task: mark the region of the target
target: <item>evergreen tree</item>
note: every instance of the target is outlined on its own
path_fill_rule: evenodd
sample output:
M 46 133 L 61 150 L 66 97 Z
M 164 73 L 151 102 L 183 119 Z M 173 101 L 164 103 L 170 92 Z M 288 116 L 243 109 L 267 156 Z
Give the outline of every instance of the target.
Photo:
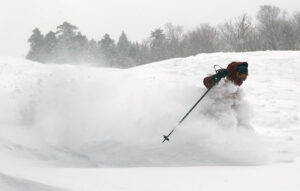
M 73 62 L 77 63 L 81 62 L 85 62 L 87 61 L 89 56 L 88 53 L 89 46 L 89 42 L 86 36 L 82 35 L 79 31 L 78 33 L 75 37 L 74 35 L 72 42 L 73 46 L 72 51 L 73 49 L 72 56 L 73 54 L 72 61 Z
M 76 46 L 74 42 L 74 38 L 76 35 L 76 30 L 79 29 L 75 26 L 67 22 L 62 23 L 64 24 L 58 26 L 57 28 L 57 32 L 56 33 L 58 37 L 57 48 L 57 56 L 58 62 L 63 62 L 63 63 L 67 62 L 71 62 L 73 60 L 75 53 Z
M 97 42 L 93 39 L 91 39 L 88 43 L 88 55 L 87 62 L 98 63 L 100 62 L 99 58 L 99 54 Z
M 117 44 L 118 51 L 125 52 L 123 53 L 128 55 L 130 44 L 130 43 L 124 31 L 123 31 L 120 36 Z
M 150 55 L 151 57 L 150 52 L 149 43 L 146 41 L 145 41 L 140 44 L 139 45 L 139 49 L 138 53 L 137 60 L 138 65 L 149 63 L 151 60 Z
M 166 48 L 165 50 L 167 40 L 165 35 L 162 29 L 158 28 L 151 32 L 150 41 L 151 39 L 150 47 L 151 57 L 151 61 L 156 61 L 161 60 L 166 58 Z
M 132 66 L 136 65 L 135 64 L 130 56 L 130 52 L 131 44 L 126 35 L 124 31 L 123 31 L 120 36 L 117 45 L 117 64 L 119 67 L 126 68 Z
M 43 50 L 44 51 L 46 56 L 46 60 L 44 61 L 48 62 L 52 62 L 55 61 L 56 53 L 56 48 L 57 40 L 54 32 L 50 31 L 51 32 L 47 33 L 44 39 L 44 43 Z
M 114 58 L 116 54 L 116 46 L 114 40 L 108 35 L 110 34 L 105 34 L 101 40 L 100 39 L 99 45 L 100 51 L 103 56 L 105 60 L 110 66 L 114 66 L 116 63 Z
M 40 62 L 44 62 L 45 61 L 42 54 L 43 50 L 44 42 L 44 37 L 38 28 L 35 28 L 33 31 L 33 33 L 29 39 L 28 40 L 29 44 L 30 42 L 30 50 L 26 57 L 27 59 Z
M 139 65 L 140 64 L 138 56 L 139 52 L 139 47 L 140 49 L 138 42 L 134 42 L 136 43 L 132 43 L 130 44 L 129 53 L 130 64 L 131 68 L 133 66 Z
M 76 30 L 79 29 L 75 26 L 67 22 L 62 23 L 64 24 L 58 26 L 57 29 L 57 33 L 59 41 L 60 40 L 71 40 L 75 35 L 76 37 Z
M 162 29 L 159 28 L 155 29 L 153 32 L 152 30 L 150 38 L 151 40 L 151 47 L 163 47 L 165 45 L 166 41 L 166 35 L 164 33 Z

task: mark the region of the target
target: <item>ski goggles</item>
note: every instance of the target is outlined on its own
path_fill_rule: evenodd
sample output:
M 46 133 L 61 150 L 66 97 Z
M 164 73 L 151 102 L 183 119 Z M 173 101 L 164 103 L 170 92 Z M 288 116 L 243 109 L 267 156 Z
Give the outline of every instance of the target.
M 248 75 L 246 74 L 237 72 L 237 75 L 236 75 L 238 79 L 243 80 L 241 81 L 245 81 L 246 80 Z

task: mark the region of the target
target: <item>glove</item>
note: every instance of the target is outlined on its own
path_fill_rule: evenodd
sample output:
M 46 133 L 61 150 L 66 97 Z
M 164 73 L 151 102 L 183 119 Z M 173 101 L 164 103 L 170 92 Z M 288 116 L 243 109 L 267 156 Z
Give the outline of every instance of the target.
M 228 74 L 229 73 L 227 69 L 221 69 L 219 70 L 218 70 L 216 75 L 220 78 L 223 78 L 227 76 Z
M 228 74 L 229 73 L 227 69 L 221 69 L 219 70 L 218 70 L 216 74 L 213 76 L 213 80 L 214 84 L 218 83 L 221 79 L 222 78 L 226 77 Z

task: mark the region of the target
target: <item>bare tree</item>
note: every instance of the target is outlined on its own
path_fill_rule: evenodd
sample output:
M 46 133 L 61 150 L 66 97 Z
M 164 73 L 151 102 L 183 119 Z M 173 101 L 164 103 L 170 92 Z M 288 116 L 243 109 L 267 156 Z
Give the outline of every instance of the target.
M 183 54 L 183 50 L 182 43 L 184 35 L 184 32 L 183 27 L 178 25 L 176 26 L 171 23 L 167 23 L 165 26 L 167 43 L 166 45 L 167 51 L 167 58 L 178 57 L 182 56 Z
M 300 50 L 300 12 L 298 12 L 294 15 L 293 20 L 293 24 L 295 27 L 296 38 L 295 47 L 296 50 Z
M 264 5 L 265 6 L 261 6 L 256 18 L 257 18 L 258 22 L 258 29 L 262 38 L 263 36 L 262 41 L 264 49 L 278 50 L 280 48 L 279 44 L 280 38 L 280 20 L 283 18 L 284 14 L 279 7 Z
M 187 36 L 187 51 L 192 55 L 194 55 L 200 53 L 207 53 L 214 52 L 218 51 L 218 33 L 216 29 L 208 24 L 201 24 L 200 26 L 195 29 L 195 30 L 188 33 Z
M 236 18 L 233 20 L 229 22 L 227 22 L 219 27 L 221 35 L 221 39 L 223 43 L 225 50 L 234 51 L 246 51 L 253 50 L 252 40 L 254 39 L 255 31 L 251 21 L 251 18 L 249 17 L 245 14 L 244 14 L 240 17 Z
M 283 19 L 280 21 L 280 25 L 279 42 L 279 46 L 281 50 L 295 50 L 297 45 L 297 26 L 295 25 L 294 24 L 292 19 L 288 19 L 288 20 Z

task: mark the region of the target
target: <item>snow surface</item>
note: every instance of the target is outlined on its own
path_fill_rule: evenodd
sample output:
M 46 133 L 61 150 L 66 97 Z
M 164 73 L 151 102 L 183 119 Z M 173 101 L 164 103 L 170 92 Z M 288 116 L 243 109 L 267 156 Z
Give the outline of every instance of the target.
M 0 186 L 1 190 L 6 191 L 18 191 L 22 190 L 31 191 L 64 191 L 61 189 L 37 183 L 34 182 L 21 179 L 10 177 L 6 175 L 0 173 Z
M 218 190 L 300 190 L 299 178 L 300 172 L 299 152 L 300 140 L 300 92 L 299 87 L 300 51 L 273 52 L 225 53 L 201 54 L 193 57 L 168 60 L 129 69 L 117 69 L 51 64 L 45 65 L 24 60 L 4 57 L 0 57 L 0 172 L 4 174 L 0 176 L 0 189 L 18 191 L 23 187 L 33 190 L 37 187 L 50 190 L 62 188 L 72 190 Z M 208 93 L 195 109 L 176 130 L 169 142 L 162 144 L 162 134 L 168 134 L 205 91 L 202 81 L 206 75 L 214 73 L 213 65 L 218 64 L 225 68 L 231 61 L 247 61 L 249 65 L 249 77 L 240 88 L 230 83 L 222 81 Z M 8 178 L 13 184 L 7 184 Z

